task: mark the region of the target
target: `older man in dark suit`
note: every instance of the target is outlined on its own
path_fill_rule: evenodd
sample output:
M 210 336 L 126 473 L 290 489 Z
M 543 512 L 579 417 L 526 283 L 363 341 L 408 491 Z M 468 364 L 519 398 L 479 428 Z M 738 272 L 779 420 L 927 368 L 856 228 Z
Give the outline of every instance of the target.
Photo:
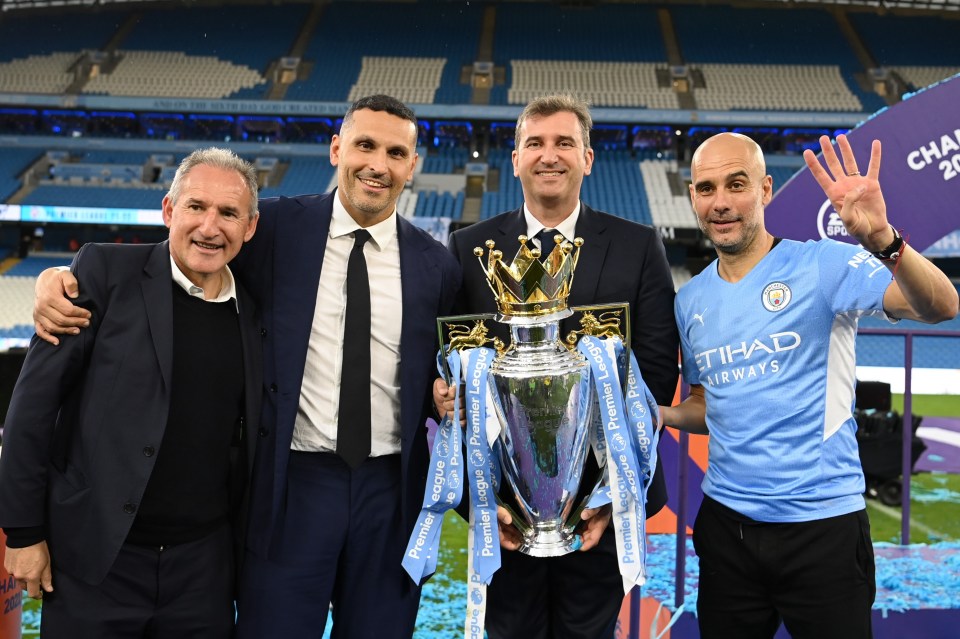
M 670 404 L 677 381 L 678 336 L 673 316 L 674 288 L 662 241 L 653 229 L 590 208 L 578 199 L 583 178 L 592 170 L 594 154 L 588 137 L 592 122 L 586 103 L 567 96 L 555 95 L 536 99 L 523 110 L 517 123 L 513 160 L 514 174 L 521 180 L 525 206 L 454 232 L 448 245 L 463 267 L 463 281 L 456 310 L 461 313 L 496 313 L 496 302 L 472 251 L 492 239 L 505 255 L 512 255 L 519 235 L 527 235 L 545 251 L 553 247 L 553 240 L 541 240 L 545 233 L 560 233 L 565 239 L 584 238 L 569 301 L 570 306 L 629 301 L 633 349 L 646 384 L 660 403 Z M 518 548 L 519 536 L 505 509 L 499 509 L 503 563 L 489 587 L 486 626 L 491 639 L 608 639 L 624 595 L 608 508 L 585 512 L 582 551 L 555 558 L 536 558 L 508 550 Z M 665 505 L 666 493 L 659 464 L 648 494 L 647 515 L 652 516 Z M 450 393 L 441 379 L 435 383 L 435 401 L 452 406 Z M 495 324 L 492 331 L 503 339 L 509 338 L 503 325 Z M 561 335 L 579 327 L 561 324 Z
M 261 338 L 252 300 L 235 281 L 227 264 L 253 235 L 257 224 L 256 175 L 252 166 L 224 149 L 203 149 L 183 160 L 162 206 L 163 220 L 170 230 L 169 240 L 157 245 L 85 245 L 76 256 L 71 268 L 82 289 L 76 303 L 89 311 L 89 328 L 55 346 L 34 337 L 12 398 L 5 427 L 4 453 L 0 462 L 0 523 L 8 536 L 5 567 L 31 596 L 44 598 L 41 632 L 47 638 L 231 637 L 234 624 L 234 546 L 244 526 L 238 522 L 245 479 L 253 460 L 262 389 Z

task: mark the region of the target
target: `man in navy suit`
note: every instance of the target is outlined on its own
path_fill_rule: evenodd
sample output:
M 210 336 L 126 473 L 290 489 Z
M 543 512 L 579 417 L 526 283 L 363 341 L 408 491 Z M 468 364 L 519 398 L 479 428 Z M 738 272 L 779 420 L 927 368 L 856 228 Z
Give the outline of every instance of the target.
M 418 130 L 415 115 L 399 101 L 385 96 L 373 96 L 353 103 L 330 147 L 331 162 L 337 167 L 337 191 L 325 195 L 266 200 L 261 203 L 261 234 L 238 259 L 235 266 L 262 303 L 265 331 L 265 407 L 251 503 L 251 527 L 240 601 L 239 637 L 249 638 L 321 636 L 329 601 L 332 605 L 333 637 L 356 638 L 411 637 L 415 623 L 420 591 L 400 567 L 406 542 L 416 520 L 426 480 L 428 456 L 425 421 L 432 413 L 430 394 L 436 351 L 436 316 L 449 314 L 460 279 L 459 267 L 442 245 L 398 215 L 396 201 L 415 169 Z M 345 411 L 339 382 L 358 361 L 342 361 L 347 260 L 359 228 L 372 236 L 364 247 L 371 299 L 370 378 L 365 395 L 352 401 L 370 401 L 373 419 L 369 458 L 353 468 L 338 456 L 338 413 Z
M 396 203 L 416 164 L 417 119 L 409 108 L 389 96 L 372 96 L 353 103 L 330 147 L 331 163 L 337 167 L 338 189 L 328 194 L 263 200 L 260 204 L 261 217 L 257 236 L 231 265 L 260 305 L 264 329 L 264 405 L 250 501 L 250 526 L 238 608 L 238 634 L 242 638 L 321 636 L 332 603 L 333 637 L 407 638 L 413 634 L 420 591 L 401 568 L 405 545 L 417 517 L 426 480 L 428 456 L 425 420 L 433 414 L 430 387 L 435 374 L 436 316 L 449 314 L 461 278 L 457 262 L 442 245 L 398 215 Z M 352 375 L 362 361 L 344 357 L 349 263 L 361 231 L 370 237 L 360 244 L 369 277 L 369 383 L 363 391 L 344 398 L 341 380 Z M 339 418 L 365 401 L 372 417 L 367 451 L 359 463 L 339 454 L 342 433 L 359 422 Z M 38 308 L 57 304 L 52 292 L 38 298 Z
M 41 633 L 48 638 L 232 637 L 234 622 L 234 543 L 242 541 L 241 496 L 253 460 L 262 391 L 261 337 L 252 300 L 234 280 L 227 264 L 253 235 L 257 225 L 256 174 L 252 166 L 225 149 L 203 149 L 188 156 L 181 164 L 162 206 L 163 220 L 170 230 L 169 240 L 155 245 L 86 244 L 76 255 L 71 268 L 83 292 L 75 302 L 85 309 L 90 327 L 54 346 L 34 336 L 10 403 L 0 470 L 0 522 L 7 535 L 6 568 L 31 597 L 44 597 Z
M 492 239 L 505 256 L 513 256 L 519 235 L 528 235 L 540 247 L 538 235 L 544 229 L 556 229 L 568 240 L 584 238 L 569 301 L 571 306 L 629 301 L 632 346 L 644 380 L 659 403 L 670 405 L 677 381 L 678 336 L 673 315 L 674 286 L 662 242 L 654 229 L 592 209 L 578 199 L 582 180 L 592 169 L 594 155 L 588 135 L 593 122 L 586 104 L 569 96 L 555 95 L 536 99 L 526 106 L 517 121 L 513 168 L 522 185 L 525 206 L 454 232 L 448 246 L 463 267 L 463 283 L 457 302 L 457 313 L 494 313 L 497 304 L 472 249 Z M 519 536 L 504 508 L 499 509 L 502 563 L 488 589 L 487 630 L 491 639 L 609 639 L 624 595 L 608 507 L 584 513 L 581 551 L 557 558 L 535 558 L 513 551 L 519 547 Z M 647 517 L 661 510 L 667 498 L 660 465 L 648 493 Z M 452 409 L 452 392 L 441 379 L 435 382 L 435 401 Z M 505 325 L 493 324 L 490 332 L 508 341 Z M 561 325 L 561 335 L 579 327 L 568 322 Z

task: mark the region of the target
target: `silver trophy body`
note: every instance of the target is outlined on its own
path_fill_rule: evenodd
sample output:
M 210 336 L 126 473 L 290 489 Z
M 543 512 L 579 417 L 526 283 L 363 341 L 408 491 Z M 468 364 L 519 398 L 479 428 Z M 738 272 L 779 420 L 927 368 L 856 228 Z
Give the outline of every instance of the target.
M 592 447 L 589 434 L 594 396 L 590 384 L 588 363 L 574 350 L 569 349 L 558 340 L 559 317 L 550 321 L 527 320 L 521 323 L 510 323 L 512 348 L 496 357 L 490 368 L 489 389 L 500 424 L 500 462 L 503 481 L 510 491 L 501 491 L 501 503 L 510 510 L 516 527 L 524 535 L 520 551 L 535 557 L 560 556 L 576 550 L 580 545 L 574 530 L 583 506 L 581 486 L 587 483 L 587 493 L 592 492 L 601 477 L 584 477 L 584 466 Z M 505 493 L 512 493 L 512 497 L 503 498 Z

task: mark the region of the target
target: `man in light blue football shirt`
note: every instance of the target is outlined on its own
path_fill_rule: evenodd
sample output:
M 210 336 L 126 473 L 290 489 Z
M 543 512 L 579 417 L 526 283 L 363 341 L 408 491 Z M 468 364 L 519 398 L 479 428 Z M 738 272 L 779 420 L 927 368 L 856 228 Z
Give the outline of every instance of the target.
M 820 139 L 826 170 L 810 150 L 803 157 L 859 247 L 827 240 L 802 243 L 773 237 L 764 227 L 764 208 L 773 194 L 760 146 L 745 136 L 724 132 L 705 141 L 692 157 L 690 196 L 701 230 L 714 244 L 719 258 L 681 289 L 674 304 L 683 353 L 683 374 L 692 394 L 678 407 L 662 407 L 662 421 L 687 431 L 710 434 L 709 463 L 703 486 L 705 496 L 694 529 L 694 543 L 701 563 L 697 617 L 702 637 L 771 638 L 782 620 L 793 637 L 844 638 L 871 637 L 870 612 L 875 593 L 874 565 L 853 416 L 855 373 L 854 345 L 859 315 L 869 314 L 933 323 L 950 319 L 958 313 L 958 293 L 943 273 L 904 242 L 888 221 L 879 181 L 881 142 L 874 141 L 866 174 L 862 176 L 846 136 L 838 136 L 839 158 L 826 135 Z

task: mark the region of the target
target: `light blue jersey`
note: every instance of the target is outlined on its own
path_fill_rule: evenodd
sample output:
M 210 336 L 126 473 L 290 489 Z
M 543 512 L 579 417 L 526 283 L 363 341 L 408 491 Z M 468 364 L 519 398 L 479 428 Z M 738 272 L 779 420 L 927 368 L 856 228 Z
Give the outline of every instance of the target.
M 719 277 L 716 260 L 684 286 L 676 297 L 675 312 L 681 338 L 684 380 L 705 387 L 706 421 L 710 432 L 708 469 L 703 483 L 704 493 L 737 512 L 762 522 L 793 522 L 827 518 L 863 509 L 865 484 L 858 453 L 853 415 L 855 372 L 855 338 L 859 316 L 882 312 L 882 299 L 892 275 L 884 265 L 862 248 L 829 240 L 801 242 L 782 240 L 740 281 L 732 284 Z

